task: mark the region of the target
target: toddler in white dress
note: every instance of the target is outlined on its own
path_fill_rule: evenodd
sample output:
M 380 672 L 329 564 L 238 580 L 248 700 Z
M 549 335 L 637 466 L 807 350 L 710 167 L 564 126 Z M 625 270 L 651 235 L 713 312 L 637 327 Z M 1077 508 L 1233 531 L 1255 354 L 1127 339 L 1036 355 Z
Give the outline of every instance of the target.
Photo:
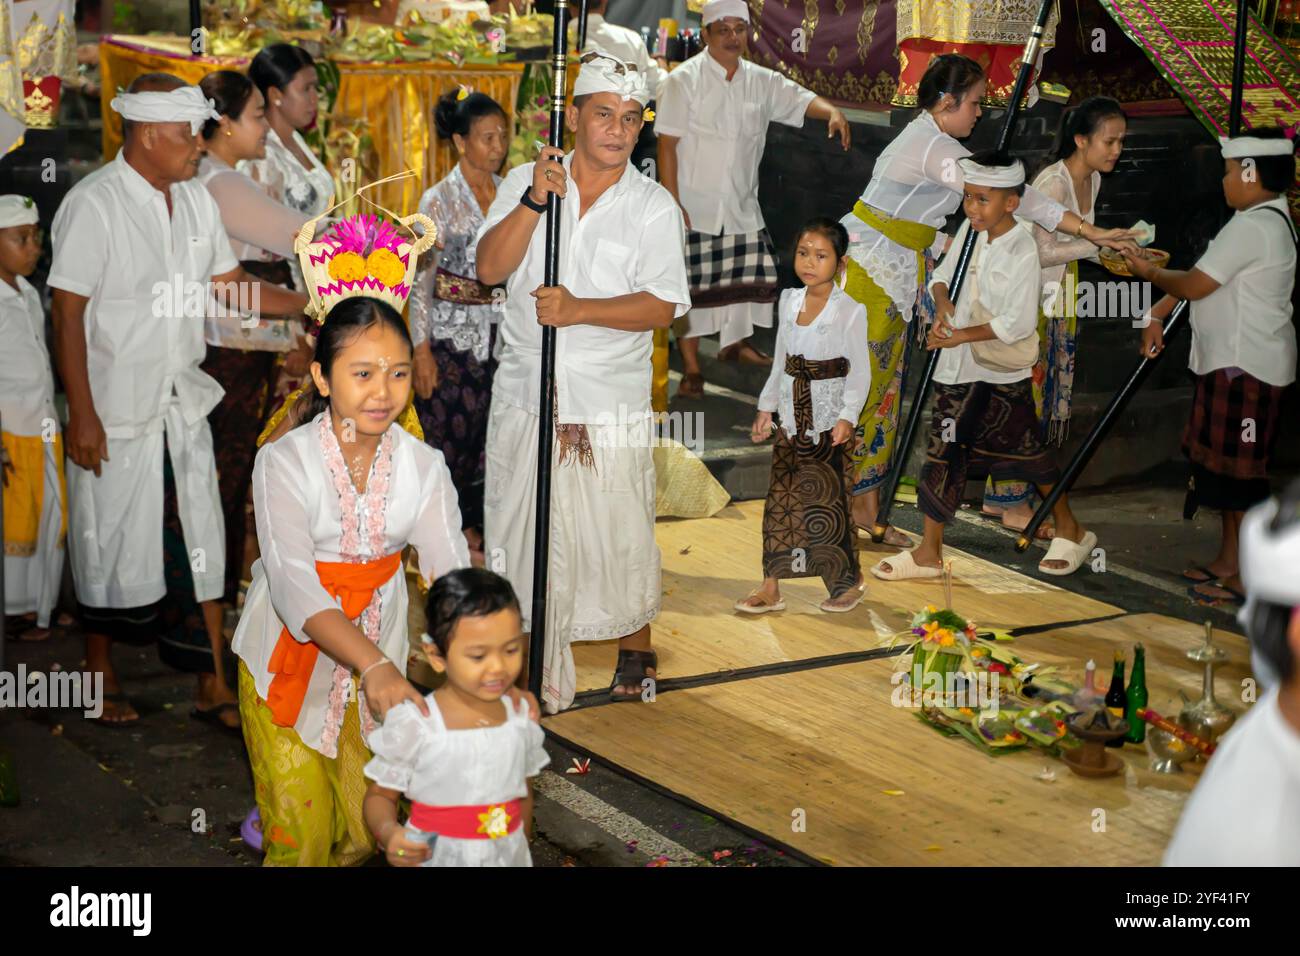
M 531 824 L 532 796 L 530 780 L 550 762 L 543 748 L 544 734 L 523 698 L 513 707 L 507 694 L 521 671 L 525 643 L 517 599 L 508 581 L 485 569 L 465 568 L 440 577 L 429 591 L 427 613 L 430 633 L 422 636 L 432 668 L 447 676 L 443 687 L 428 696 L 429 716 L 423 716 L 410 700 L 389 709 L 382 727 L 370 734 L 369 745 L 375 756 L 363 770 L 372 781 L 364 801 L 365 819 L 393 866 L 531 866 L 526 830 Z M 412 812 L 404 828 L 398 821 L 397 799 L 403 794 L 412 801 Z

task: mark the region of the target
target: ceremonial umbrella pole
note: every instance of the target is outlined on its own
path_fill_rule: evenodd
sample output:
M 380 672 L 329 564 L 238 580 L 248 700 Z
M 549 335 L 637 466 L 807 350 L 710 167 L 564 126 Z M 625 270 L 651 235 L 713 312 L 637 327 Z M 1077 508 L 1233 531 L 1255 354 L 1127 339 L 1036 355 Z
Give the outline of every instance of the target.
M 197 55 L 207 52 L 205 47 L 195 48 L 193 43 L 200 38 L 202 25 L 201 8 L 201 0 L 189 0 L 189 18 L 191 45 L 192 54 Z
M 576 51 L 580 57 L 585 49 L 586 44 L 588 21 L 588 0 L 580 0 L 579 8 L 578 37 Z
M 528 683 L 529 690 L 540 700 L 545 646 L 549 560 L 551 477 L 553 443 L 555 432 L 555 396 L 553 387 L 556 339 L 556 327 L 543 325 L 542 335 L 533 581 Z M 553 78 L 549 140 L 549 146 L 563 148 L 567 78 L 567 9 L 564 3 L 557 3 L 554 18 L 552 53 Z M 546 219 L 544 285 L 551 288 L 558 285 L 561 220 L 561 199 L 556 193 L 548 193 Z
M 1143 355 L 1122 387 L 1116 392 L 1096 424 L 1086 437 L 1057 482 L 1041 503 L 1015 543 L 1016 552 L 1025 553 L 1037 530 L 1059 500 L 1073 485 L 1129 401 L 1137 391 L 1159 357 Z M 1234 53 L 1233 86 L 1230 104 L 1229 129 L 1231 137 L 1240 135 L 1242 123 L 1242 106 L 1248 21 L 1248 0 L 1238 0 Z M 1177 304 L 1163 327 L 1164 342 L 1167 347 L 1181 331 L 1189 313 L 1189 303 L 1184 300 Z
M 936 349 L 929 355 L 903 431 L 897 441 L 894 456 L 894 463 L 882 492 L 877 518 L 871 532 L 872 541 L 882 542 L 889 525 L 889 517 L 898 485 L 921 420 L 941 351 Z M 1047 21 L 1053 7 L 1053 0 L 1042 0 L 1034 26 L 1025 47 L 1020 67 L 997 143 L 997 149 L 1002 152 L 1009 144 L 1038 55 Z M 949 292 L 949 299 L 957 306 L 978 235 L 971 229 L 960 251 Z

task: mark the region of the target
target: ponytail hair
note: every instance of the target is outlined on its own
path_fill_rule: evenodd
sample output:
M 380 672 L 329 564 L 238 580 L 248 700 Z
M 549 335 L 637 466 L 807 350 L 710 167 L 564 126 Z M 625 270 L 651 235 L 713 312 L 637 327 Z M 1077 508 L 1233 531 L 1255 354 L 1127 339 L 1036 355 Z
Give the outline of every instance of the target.
M 1100 96 L 1092 96 L 1066 112 L 1061 121 L 1053 151 L 1056 161 L 1064 160 L 1073 155 L 1077 150 L 1076 136 L 1091 137 L 1099 131 L 1103 123 L 1112 118 L 1127 119 L 1120 103 L 1110 97 Z
M 933 57 L 926 69 L 918 87 L 918 104 L 922 109 L 932 110 L 941 100 L 944 94 L 951 94 L 959 104 L 967 92 L 985 78 L 984 69 L 969 57 L 954 52 Z
M 405 322 L 392 306 L 381 300 L 365 296 L 355 296 L 343 300 L 335 305 L 327 315 L 317 338 L 313 360 L 320 365 L 322 376 L 328 378 L 339 352 L 355 341 L 358 336 L 374 326 L 383 325 L 395 331 L 413 353 L 413 344 Z M 292 412 L 294 428 L 307 423 L 329 408 L 329 398 L 320 394 L 313 380 L 309 380 L 308 386 L 298 398 Z
M 454 88 L 441 96 L 437 102 L 434 113 L 434 123 L 438 138 L 449 142 L 456 133 L 467 138 L 475 121 L 483 116 L 498 115 L 505 121 L 507 118 L 505 111 L 500 104 L 484 93 L 473 92 L 460 99 L 461 88 Z

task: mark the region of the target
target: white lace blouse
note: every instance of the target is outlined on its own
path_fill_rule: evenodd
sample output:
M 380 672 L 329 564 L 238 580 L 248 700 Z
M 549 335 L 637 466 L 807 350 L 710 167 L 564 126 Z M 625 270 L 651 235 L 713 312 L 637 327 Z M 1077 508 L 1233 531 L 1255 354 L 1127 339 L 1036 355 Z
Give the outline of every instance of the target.
M 281 140 L 275 130 L 268 131 L 265 159 L 241 162 L 238 168 L 256 182 L 263 184 L 273 199 L 309 218 L 321 215 L 329 208 L 333 201 L 334 185 L 332 176 L 299 133 L 295 130 L 292 138 L 298 149 L 308 157 L 312 168 L 305 168 L 294 153 Z M 300 268 L 295 256 L 289 256 L 296 289 L 305 291 Z
M 1083 259 L 1098 261 L 1100 249 L 1089 240 L 1046 230 L 1035 224 L 1031 228 L 1038 248 L 1045 310 L 1058 317 L 1064 315 L 1065 296 L 1060 287 L 1067 265 L 1071 262 Z M 1034 187 L 1045 196 L 1058 202 L 1090 224 L 1094 224 L 1101 174 L 1095 171 L 1091 174 L 1090 185 L 1092 197 L 1088 214 L 1080 212 L 1081 203 L 1075 191 L 1073 179 L 1063 160 L 1046 167 L 1034 180 Z
M 808 326 L 800 326 L 797 320 L 806 298 L 807 288 L 783 290 L 778 307 L 778 331 L 772 370 L 759 398 L 758 409 L 778 413 L 787 436 L 794 437 L 795 419 L 793 400 L 794 378 L 783 371 L 787 355 L 801 355 L 810 362 L 845 357 L 850 363 L 850 373 L 845 377 L 810 381 L 813 409 L 813 430 L 808 436 L 815 440 L 828 431 L 841 419 L 856 423 L 869 393 L 871 376 L 866 309 L 838 287 L 833 287 L 824 308 Z
M 410 320 L 413 343 L 418 345 L 430 339 L 449 340 L 457 350 L 471 352 L 480 363 L 488 360 L 491 323 L 501 316 L 491 304 L 473 305 L 436 298 L 434 280 L 438 267 L 456 275 L 476 279 L 475 253 L 477 233 L 484 220 L 484 214 L 458 163 L 447 176 L 425 192 L 419 203 L 419 211 L 434 220 L 443 249 L 433 250 L 421 260 L 410 302 Z M 493 175 L 494 184 L 500 185 L 501 178 Z
M 971 151 L 939 128 L 931 113 L 924 110 L 890 143 L 877 159 L 871 179 L 860 201 L 892 217 L 939 228 L 961 204 L 964 190 L 964 176 L 958 160 L 971 155 Z M 915 252 L 887 238 L 850 212 L 840 220 L 850 234 L 849 256 L 862 266 L 891 298 L 905 320 L 910 321 L 918 290 Z M 1020 215 L 1054 232 L 1066 210 L 1062 204 L 1029 187 L 1020 205 Z M 932 250 L 937 259 L 945 239 L 941 234 Z
M 500 725 L 483 728 L 448 730 L 433 693 L 425 697 L 431 715 L 424 717 L 413 703 L 406 701 L 390 709 L 382 726 L 370 734 L 369 745 L 375 756 L 364 768 L 365 775 L 383 787 L 402 792 L 413 801 L 438 807 L 478 807 L 527 798 L 527 780 L 538 775 L 551 761 L 543 746 L 545 734 L 539 724 L 529 718 L 526 700 L 513 707 L 508 696 L 502 698 L 507 720 Z M 492 866 L 531 865 L 524 827 L 496 839 L 463 839 L 438 836 L 426 866 Z
M 326 412 L 260 449 L 253 470 L 253 497 L 260 554 L 232 646 L 248 667 L 260 696 L 265 700 L 273 677 L 269 665 L 283 626 L 300 643 L 310 642 L 303 625 L 317 613 L 340 606 L 321 583 L 315 562 L 369 562 L 413 546 L 418 554 L 419 572 L 426 582 L 469 563 L 454 486 L 441 452 L 414 438 L 395 423 L 384 433 L 363 494 L 354 489 Z M 304 743 L 332 757 L 344 705 L 352 689 L 352 678 L 321 650 L 295 727 Z M 407 654 L 407 584 L 401 568 L 378 589 L 377 600 L 357 621 L 367 635 L 405 674 Z M 363 707 L 363 732 L 369 733 L 369 712 Z

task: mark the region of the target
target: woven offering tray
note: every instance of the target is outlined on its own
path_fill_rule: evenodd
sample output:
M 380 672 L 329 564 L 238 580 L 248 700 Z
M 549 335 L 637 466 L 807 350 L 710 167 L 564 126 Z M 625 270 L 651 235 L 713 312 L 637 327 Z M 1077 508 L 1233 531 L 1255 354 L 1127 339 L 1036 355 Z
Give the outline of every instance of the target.
M 1111 248 L 1102 248 L 1099 257 L 1102 265 L 1113 274 L 1125 277 L 1132 277 L 1127 262 L 1121 254 Z M 1156 268 L 1164 268 L 1170 260 L 1171 256 L 1169 252 L 1152 248 L 1139 249 L 1142 256 L 1151 261 Z

